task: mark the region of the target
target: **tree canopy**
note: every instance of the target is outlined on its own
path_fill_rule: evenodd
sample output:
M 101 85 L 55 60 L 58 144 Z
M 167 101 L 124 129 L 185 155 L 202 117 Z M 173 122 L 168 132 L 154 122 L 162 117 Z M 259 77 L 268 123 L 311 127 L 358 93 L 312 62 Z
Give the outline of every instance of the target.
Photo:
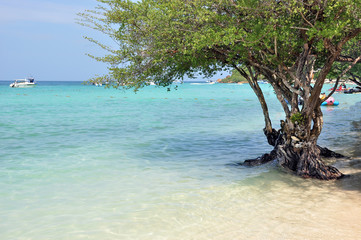
M 110 50 L 110 54 L 96 59 L 110 64 L 109 78 L 117 85 L 126 85 L 138 88 L 150 81 L 154 81 L 162 85 L 170 84 L 173 80 L 186 76 L 191 77 L 200 72 L 207 76 L 211 76 L 218 71 L 236 65 L 247 63 L 252 57 L 270 68 L 277 69 L 281 64 L 289 68 L 294 66 L 297 57 L 302 53 L 305 42 L 312 42 L 313 54 L 318 56 L 316 63 L 322 67 L 329 51 L 335 51 L 338 43 L 348 34 L 355 34 L 354 30 L 360 27 L 360 0 L 306 1 L 291 0 L 287 1 L 266 1 L 250 0 L 244 1 L 226 0 L 195 0 L 191 1 L 177 0 L 144 0 L 139 2 L 107 0 L 98 0 L 101 4 L 97 10 L 82 14 L 85 23 L 107 34 L 117 42 L 120 48 L 113 50 L 97 42 L 100 46 Z

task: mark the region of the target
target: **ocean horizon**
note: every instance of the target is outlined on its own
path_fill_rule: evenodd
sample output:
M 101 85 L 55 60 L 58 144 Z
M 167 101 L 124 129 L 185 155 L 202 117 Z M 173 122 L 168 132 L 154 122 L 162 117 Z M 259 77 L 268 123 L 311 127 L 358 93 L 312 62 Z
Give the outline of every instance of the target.
M 346 159 L 328 159 L 327 163 L 336 167 L 349 176 L 338 181 L 321 181 L 313 179 L 303 179 L 283 170 L 273 163 L 251 168 L 239 166 L 244 160 L 257 157 L 271 150 L 263 133 L 264 122 L 260 105 L 249 84 L 207 84 L 202 80 L 171 86 L 169 90 L 155 86 L 147 86 L 136 93 L 133 91 L 84 85 L 82 81 L 39 81 L 35 88 L 9 88 L 11 81 L 0 81 L 0 214 L 4 220 L 0 222 L 0 239 L 53 239 L 130 239 L 134 240 L 187 239 L 208 240 L 245 239 L 357 239 L 361 234 L 361 118 L 361 94 L 345 94 L 335 93 L 333 97 L 341 103 L 337 107 L 323 106 L 324 126 L 318 144 L 350 157 Z M 282 108 L 269 84 L 261 84 L 275 129 L 284 117 Z M 324 85 L 325 93 L 333 85 Z

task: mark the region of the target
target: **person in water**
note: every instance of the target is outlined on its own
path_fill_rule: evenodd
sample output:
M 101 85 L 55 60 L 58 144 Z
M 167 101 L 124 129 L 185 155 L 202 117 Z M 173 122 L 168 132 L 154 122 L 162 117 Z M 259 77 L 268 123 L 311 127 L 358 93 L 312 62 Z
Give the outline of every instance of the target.
M 320 97 L 322 101 L 323 100 L 326 98 L 326 94 L 324 93 L 325 92 L 321 93 Z

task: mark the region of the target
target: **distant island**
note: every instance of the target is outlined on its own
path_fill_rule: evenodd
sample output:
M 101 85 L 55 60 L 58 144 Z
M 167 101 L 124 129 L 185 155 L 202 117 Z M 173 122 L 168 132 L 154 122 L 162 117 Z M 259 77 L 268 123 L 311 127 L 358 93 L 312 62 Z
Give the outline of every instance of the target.
M 237 70 L 233 70 L 231 73 L 231 75 L 227 75 L 226 77 L 222 79 L 218 79 L 217 82 L 220 83 L 247 83 L 247 81 Z

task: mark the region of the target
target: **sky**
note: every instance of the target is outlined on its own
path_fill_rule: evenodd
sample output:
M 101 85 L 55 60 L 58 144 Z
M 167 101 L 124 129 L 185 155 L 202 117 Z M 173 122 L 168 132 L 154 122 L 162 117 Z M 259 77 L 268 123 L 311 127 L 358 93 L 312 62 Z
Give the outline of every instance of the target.
M 104 75 L 107 71 L 107 66 L 103 63 L 98 62 L 85 55 L 88 53 L 98 56 L 105 55 L 104 51 L 84 38 L 82 36 L 89 36 L 100 40 L 107 37 L 94 30 L 81 26 L 76 23 L 77 13 L 89 9 L 93 9 L 98 3 L 94 0 L 0 0 L 0 80 L 11 80 L 33 76 L 36 80 L 43 81 L 84 81 L 96 75 Z
M 103 75 L 107 73 L 107 65 L 103 63 L 98 62 L 86 55 L 88 53 L 97 56 L 103 56 L 106 52 L 94 44 L 85 39 L 84 36 L 92 37 L 101 42 L 110 42 L 107 36 L 96 31 L 82 26 L 76 23 L 77 13 L 82 12 L 87 9 L 94 9 L 99 3 L 95 0 L 0 0 L 0 80 L 12 80 L 32 76 L 37 81 L 85 81 L 97 75 Z M 220 73 L 212 78 L 214 79 L 225 77 L 225 73 Z

